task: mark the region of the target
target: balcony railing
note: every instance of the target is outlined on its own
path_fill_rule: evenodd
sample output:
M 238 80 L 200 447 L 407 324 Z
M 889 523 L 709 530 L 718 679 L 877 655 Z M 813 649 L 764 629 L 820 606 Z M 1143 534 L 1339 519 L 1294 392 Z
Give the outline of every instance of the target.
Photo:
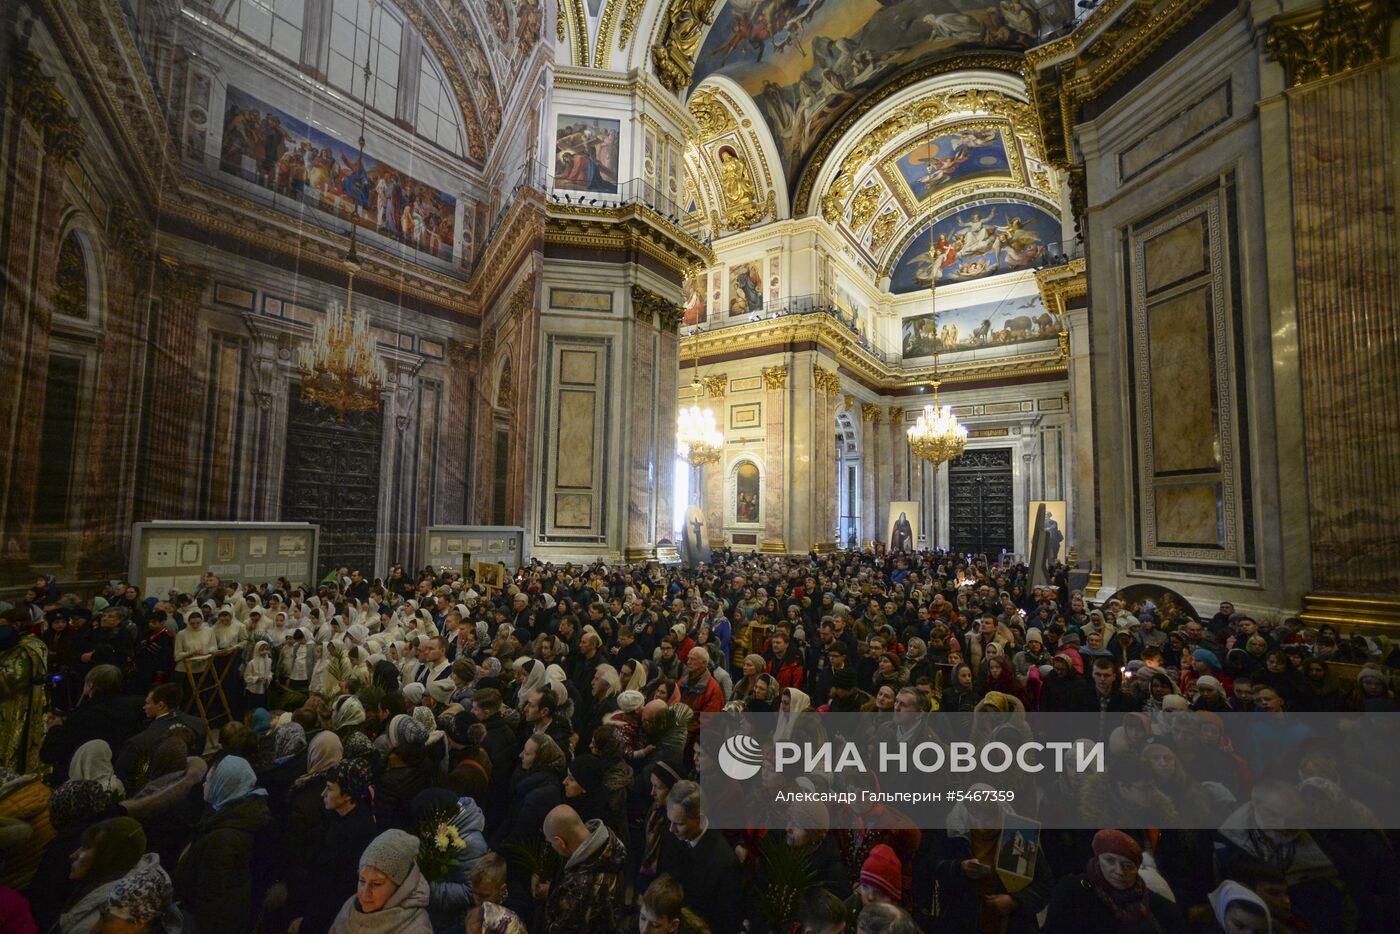
M 855 317 L 843 310 L 829 297 L 818 294 L 806 294 L 787 298 L 754 311 L 731 315 L 720 312 L 697 324 L 684 327 L 682 331 L 683 336 L 719 331 L 733 327 L 798 315 L 822 314 L 827 316 L 851 335 L 853 342 L 872 356 L 886 364 L 898 359 L 899 354 L 878 346 L 868 335 L 860 331 Z

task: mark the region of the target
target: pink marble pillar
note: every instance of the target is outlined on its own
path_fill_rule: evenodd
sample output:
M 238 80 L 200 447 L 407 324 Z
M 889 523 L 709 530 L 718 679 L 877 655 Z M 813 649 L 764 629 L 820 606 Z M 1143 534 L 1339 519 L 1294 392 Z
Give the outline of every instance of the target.
M 786 552 L 785 529 L 785 472 L 787 448 L 786 439 L 786 407 L 788 391 L 788 368 L 784 366 L 764 368 L 763 375 L 765 389 L 763 418 L 765 427 L 766 473 L 763 492 L 765 517 L 763 550 L 778 553 Z

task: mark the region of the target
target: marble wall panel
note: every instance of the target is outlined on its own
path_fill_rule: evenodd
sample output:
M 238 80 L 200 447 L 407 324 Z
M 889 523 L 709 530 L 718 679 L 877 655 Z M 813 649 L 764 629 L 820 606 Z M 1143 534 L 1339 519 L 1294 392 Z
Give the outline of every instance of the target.
M 1158 472 L 1216 468 L 1219 462 L 1215 452 L 1217 441 L 1211 331 L 1211 299 L 1208 285 L 1204 285 L 1150 306 L 1147 313 L 1151 378 L 1150 385 L 1152 429 L 1155 441 L 1155 467 Z
M 596 395 L 592 390 L 570 390 L 559 391 L 557 434 L 559 457 L 556 469 L 556 484 L 560 487 L 588 488 L 591 484 L 594 471 L 594 448 L 593 444 Z
M 1157 538 L 1160 542 L 1178 545 L 1199 545 L 1223 548 L 1224 542 L 1221 527 L 1221 501 L 1219 483 L 1160 485 L 1155 489 L 1155 503 Z
M 1205 272 L 1209 265 L 1208 248 L 1209 242 L 1205 228 L 1205 219 L 1198 215 L 1149 239 L 1143 244 L 1146 293 L 1151 295 L 1168 286 Z

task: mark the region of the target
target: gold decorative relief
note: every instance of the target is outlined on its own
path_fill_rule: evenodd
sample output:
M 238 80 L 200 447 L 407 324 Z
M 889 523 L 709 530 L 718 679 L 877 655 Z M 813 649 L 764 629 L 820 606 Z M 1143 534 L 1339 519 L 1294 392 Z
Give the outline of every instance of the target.
M 736 128 L 736 124 L 730 111 L 713 91 L 706 89 L 696 93 L 688 103 L 689 112 L 698 124 L 700 140 L 711 139 Z
M 890 406 L 888 409 L 888 416 L 889 420 L 893 425 L 902 422 L 904 415 L 904 408 L 899 406 Z
M 702 381 L 706 394 L 707 398 L 724 398 L 728 379 L 727 374 L 721 374 L 717 375 L 703 377 Z
M 894 209 L 890 208 L 878 216 L 873 225 L 870 249 L 872 253 L 877 254 L 881 252 L 893 236 L 897 228 L 900 218 L 899 212 Z
M 850 394 L 845 394 L 843 401 L 845 410 L 849 411 L 854 407 L 855 401 L 854 395 Z
M 710 14 L 716 0 L 671 0 L 665 14 L 659 40 L 651 51 L 656 75 L 663 85 L 673 93 L 681 94 L 689 87 L 693 75 L 694 63 L 707 27 L 713 22 Z
M 657 322 L 658 317 L 660 327 L 664 330 L 674 330 L 684 311 L 675 303 L 669 301 L 657 293 L 638 285 L 633 285 L 630 289 L 632 313 L 636 319 L 650 325 Z
M 762 375 L 766 389 L 775 391 L 783 389 L 785 387 L 788 370 L 783 366 L 778 366 L 774 367 L 767 367 L 762 370 Z
M 860 231 L 869 223 L 885 194 L 884 187 L 877 183 L 871 183 L 857 192 L 852 202 L 851 213 L 851 226 L 853 230 Z
M 1270 25 L 1266 43 L 1267 50 L 1285 69 L 1288 86 L 1292 87 L 1331 76 L 1387 58 L 1391 21 L 1396 15 L 1396 4 L 1376 0 L 1329 0 L 1321 8 L 1276 19 Z
M 880 405 L 873 403 L 867 403 L 862 405 L 862 421 L 879 424 L 882 418 L 882 411 Z

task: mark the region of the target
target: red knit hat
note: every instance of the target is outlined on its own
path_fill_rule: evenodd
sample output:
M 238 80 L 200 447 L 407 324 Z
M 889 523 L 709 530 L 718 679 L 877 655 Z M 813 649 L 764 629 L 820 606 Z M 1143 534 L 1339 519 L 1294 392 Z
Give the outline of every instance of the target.
M 889 845 L 879 844 L 872 848 L 860 871 L 860 884 L 867 885 L 882 891 L 893 901 L 897 902 L 901 899 L 902 877 L 902 868 L 899 858 Z
M 1095 856 L 1111 853 L 1126 859 L 1139 866 L 1142 864 L 1142 851 L 1140 845 L 1130 835 L 1115 829 L 1102 829 L 1095 834 L 1092 843 L 1092 849 Z

